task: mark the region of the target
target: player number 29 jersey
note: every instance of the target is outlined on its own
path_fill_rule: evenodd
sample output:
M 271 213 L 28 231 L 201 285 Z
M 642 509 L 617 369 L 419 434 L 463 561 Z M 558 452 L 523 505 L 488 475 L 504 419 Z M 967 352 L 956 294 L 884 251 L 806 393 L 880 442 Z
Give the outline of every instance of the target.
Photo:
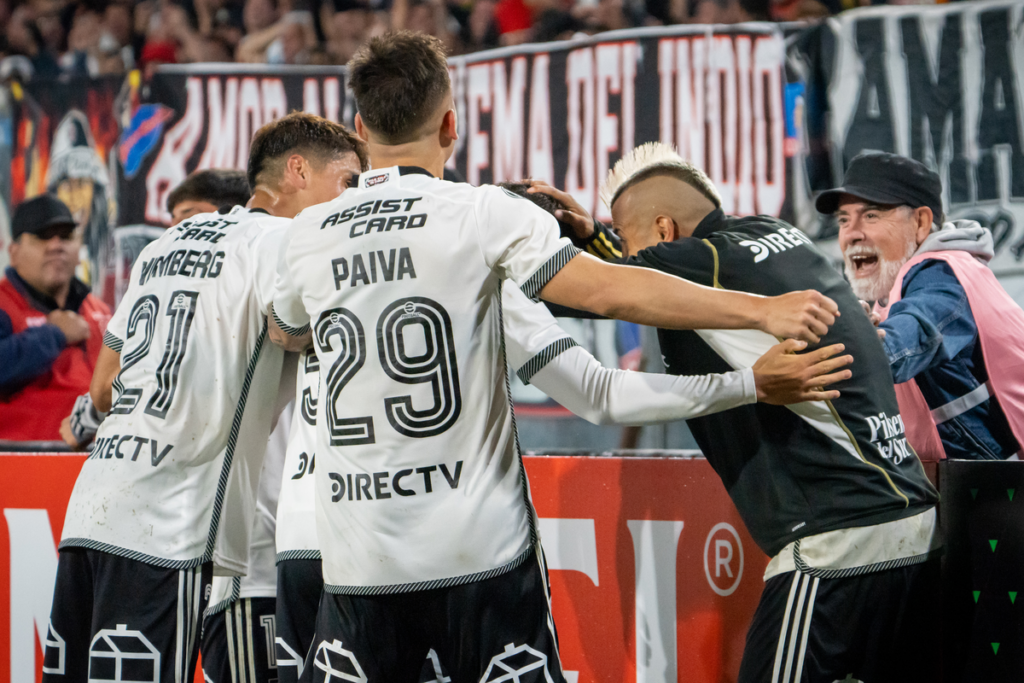
M 279 242 L 289 221 L 237 207 L 227 214 L 199 214 L 172 228 L 144 249 L 132 270 L 130 289 L 109 324 L 104 344 L 119 353 L 121 370 L 114 382 L 113 406 L 98 432 L 94 448 L 77 481 L 68 508 L 61 546 L 89 547 L 168 567 L 186 567 L 210 560 L 234 573 L 245 573 L 245 543 L 227 557 L 214 548 L 217 526 L 240 514 L 239 526 L 249 528 L 254 500 L 252 469 L 258 472 L 268 436 L 283 354 L 268 340 L 266 312 L 274 286 Z M 224 507 L 225 498 L 241 501 Z
M 320 366 L 315 474 L 318 532 L 326 585 L 331 592 L 367 594 L 416 590 L 474 580 L 513 568 L 528 555 L 533 526 L 525 478 L 517 451 L 502 348 L 500 293 L 502 279 L 511 278 L 533 297 L 578 251 L 559 237 L 554 219 L 531 203 L 492 187 L 478 188 L 439 180 L 420 170 L 393 167 L 362 174 L 358 184 L 337 199 L 299 214 L 288 231 L 273 312 L 287 332 L 310 326 Z

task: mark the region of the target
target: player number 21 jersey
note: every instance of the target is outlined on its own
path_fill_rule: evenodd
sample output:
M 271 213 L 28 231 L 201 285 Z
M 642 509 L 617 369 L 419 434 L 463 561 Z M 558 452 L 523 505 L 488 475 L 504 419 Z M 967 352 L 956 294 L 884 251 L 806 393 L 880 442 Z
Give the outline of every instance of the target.
M 113 405 L 97 434 L 95 446 L 78 479 L 69 504 L 61 545 L 93 548 L 171 568 L 192 566 L 208 560 L 234 573 L 245 573 L 247 542 L 231 550 L 215 546 L 218 525 L 251 526 L 255 484 L 270 427 L 272 409 L 280 378 L 283 353 L 268 341 L 266 315 L 274 285 L 279 242 L 289 221 L 237 207 L 227 214 L 199 214 L 170 229 L 143 250 L 133 268 L 129 288 L 108 327 L 104 343 L 119 353 L 121 370 L 114 382 Z
M 500 294 L 502 280 L 510 278 L 533 297 L 578 251 L 560 238 L 554 219 L 531 203 L 493 187 L 480 188 L 438 180 L 422 170 L 392 167 L 362 174 L 357 187 L 296 217 L 286 237 L 273 312 L 284 329 L 296 333 L 310 325 L 320 367 L 315 472 L 318 534 L 327 589 L 336 593 L 367 594 L 418 590 L 476 580 L 511 569 L 527 558 L 533 533 L 532 508 L 516 444 L 503 355 Z

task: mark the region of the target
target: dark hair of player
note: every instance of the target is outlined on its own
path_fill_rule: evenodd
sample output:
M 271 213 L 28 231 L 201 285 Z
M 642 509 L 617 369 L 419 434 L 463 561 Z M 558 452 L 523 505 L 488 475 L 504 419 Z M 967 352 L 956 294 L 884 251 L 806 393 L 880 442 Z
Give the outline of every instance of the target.
M 549 195 L 540 192 L 532 193 L 526 192 L 531 186 L 529 182 L 517 182 L 507 181 L 498 183 L 498 187 L 520 196 L 530 201 L 543 210 L 554 216 L 556 210 L 565 210 L 566 208 L 563 203 Z M 575 234 L 569 225 L 559 220 L 560 236 L 573 239 Z
M 207 202 L 218 207 L 244 205 L 248 202 L 251 194 L 245 173 L 239 170 L 209 169 L 193 172 L 167 196 L 167 211 L 173 213 L 174 208 L 180 203 L 187 201 L 198 201 Z
M 355 97 L 357 108 L 364 124 L 386 144 L 396 145 L 419 139 L 423 125 L 429 121 L 450 91 L 451 87 L 443 42 L 436 38 L 425 34 L 403 31 L 395 31 L 373 38 L 361 47 L 348 64 L 349 82 Z
M 353 133 L 341 125 L 318 116 L 303 112 L 294 112 L 262 126 L 255 134 L 251 142 L 247 173 L 247 179 L 250 189 L 254 189 L 258 183 L 272 183 L 280 178 L 285 160 L 292 154 L 298 154 L 316 165 L 322 166 L 352 151 L 358 156 L 361 170 L 369 170 L 369 159 L 365 144 Z

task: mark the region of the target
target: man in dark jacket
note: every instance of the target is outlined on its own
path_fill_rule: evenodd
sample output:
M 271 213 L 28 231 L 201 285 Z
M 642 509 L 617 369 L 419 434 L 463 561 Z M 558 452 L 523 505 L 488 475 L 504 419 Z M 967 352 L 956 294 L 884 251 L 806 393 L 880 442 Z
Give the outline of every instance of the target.
M 15 211 L 12 222 L 11 264 L 0 281 L 0 439 L 27 441 L 60 440 L 59 426 L 63 417 L 70 412 L 77 396 L 88 389 L 110 311 L 106 305 L 91 294 L 87 286 L 73 276 L 82 242 L 70 212 L 54 195 L 46 194 L 21 203 Z
M 703 452 L 720 477 L 755 541 L 772 559 L 765 573 L 766 586 L 748 634 L 739 681 L 888 681 L 921 680 L 931 656 L 921 621 L 929 619 L 940 545 L 935 509 L 938 497 L 913 450 L 907 444 L 886 356 L 848 283 L 798 229 L 771 217 L 732 218 L 723 214 L 718 193 L 708 177 L 666 146 L 656 142 L 633 150 L 616 165 L 602 190 L 625 254 L 633 264 L 653 268 L 708 286 L 771 296 L 799 289 L 813 288 L 837 301 L 842 315 L 819 344 L 843 343 L 854 358 L 852 379 L 838 384 L 840 399 L 787 407 L 747 406 L 687 422 Z M 758 332 L 658 330 L 666 372 L 683 375 L 725 371 L 744 366 L 778 340 Z M 576 204 L 563 219 L 588 221 Z

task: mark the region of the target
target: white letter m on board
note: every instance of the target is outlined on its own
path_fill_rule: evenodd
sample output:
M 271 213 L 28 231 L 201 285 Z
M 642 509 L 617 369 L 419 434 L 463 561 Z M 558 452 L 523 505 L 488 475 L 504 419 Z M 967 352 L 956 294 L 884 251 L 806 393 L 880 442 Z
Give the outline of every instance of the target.
M 35 637 L 45 647 L 48 640 L 48 627 L 57 568 L 57 551 L 53 541 L 53 535 L 46 509 L 4 509 L 4 515 L 8 526 L 10 558 L 10 641 L 11 683 L 34 683 L 38 669 L 35 659 Z

